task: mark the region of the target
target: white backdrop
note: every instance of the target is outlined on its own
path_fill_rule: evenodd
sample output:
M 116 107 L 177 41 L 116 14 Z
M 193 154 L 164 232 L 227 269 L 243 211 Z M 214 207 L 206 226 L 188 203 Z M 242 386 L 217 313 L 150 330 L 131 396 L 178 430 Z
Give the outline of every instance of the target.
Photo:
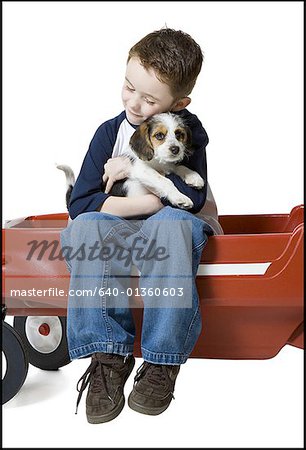
M 261 213 L 289 212 L 292 207 L 303 202 L 303 130 L 302 126 L 303 116 L 302 2 L 175 2 L 77 2 L 4 2 L 3 37 L 3 131 L 4 219 L 10 219 L 26 215 L 43 214 L 65 211 L 65 191 L 64 174 L 53 167 L 55 162 L 70 164 L 77 174 L 97 126 L 122 111 L 120 94 L 128 49 L 147 33 L 166 25 L 190 33 L 204 50 L 205 62 L 194 91 L 189 109 L 199 117 L 207 131 L 210 141 L 207 151 L 209 181 L 215 196 L 220 214 Z
M 65 175 L 54 167 L 55 162 L 70 164 L 77 174 L 95 130 L 102 122 L 117 115 L 122 109 L 120 95 L 128 49 L 146 34 L 165 25 L 191 34 L 204 50 L 205 62 L 193 94 L 189 110 L 199 116 L 210 138 L 207 152 L 209 181 L 221 214 L 260 213 L 282 213 L 303 202 L 303 2 L 177 2 L 3 2 L 3 220 L 29 215 L 65 212 Z M 57 395 L 35 395 L 35 387 L 31 384 L 5 407 L 4 446 L 87 446 L 91 447 L 116 446 L 135 447 L 140 446 L 281 447 L 302 445 L 302 376 L 301 372 L 302 350 L 286 347 L 278 356 L 268 361 L 190 361 L 182 371 L 180 387 L 185 398 L 176 400 L 167 413 L 157 418 L 140 417 L 132 411 L 126 411 L 112 423 L 97 428 L 87 425 L 81 411 L 77 417 L 73 415 L 75 381 L 83 373 L 77 361 L 65 369 L 67 375 L 76 367 L 76 372 L 65 378 L 70 405 L 66 411 L 62 383 Z M 189 395 L 188 383 L 199 386 L 203 382 L 205 395 L 197 402 L 197 390 Z M 32 377 L 38 380 L 41 375 L 32 368 Z M 24 433 L 16 433 L 16 423 L 23 428 Z M 248 378 L 241 383 L 241 374 Z

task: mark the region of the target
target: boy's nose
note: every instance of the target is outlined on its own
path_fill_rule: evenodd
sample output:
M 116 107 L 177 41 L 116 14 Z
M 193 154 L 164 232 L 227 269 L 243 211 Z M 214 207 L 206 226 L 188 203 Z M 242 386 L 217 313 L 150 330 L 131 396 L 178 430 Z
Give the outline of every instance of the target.
M 130 101 L 129 103 L 129 107 L 132 112 L 138 113 L 140 110 L 140 106 L 139 102 L 135 101 Z

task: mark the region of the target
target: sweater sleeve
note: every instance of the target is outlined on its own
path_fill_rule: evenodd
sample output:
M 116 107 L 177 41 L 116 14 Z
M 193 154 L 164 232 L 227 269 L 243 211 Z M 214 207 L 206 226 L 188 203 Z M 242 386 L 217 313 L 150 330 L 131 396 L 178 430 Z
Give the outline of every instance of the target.
M 112 134 L 108 128 L 106 121 L 97 130 L 91 142 L 85 157 L 79 174 L 73 189 L 68 209 L 70 217 L 73 219 L 82 213 L 100 210 L 102 205 L 109 195 L 102 192 L 102 177 L 104 169 L 104 165 L 111 156 L 113 147 L 113 143 Z
M 206 147 L 209 141 L 208 136 L 199 119 L 194 115 L 185 110 L 184 111 L 181 117 L 185 118 L 187 124 L 190 128 L 192 133 L 192 141 L 193 153 L 190 158 L 185 157 L 182 162 L 182 164 L 198 173 L 203 179 L 205 183 L 203 189 L 197 189 L 187 185 L 178 175 L 172 173 L 167 176 L 174 184 L 178 190 L 187 196 L 192 200 L 194 207 L 188 210 L 188 211 L 195 214 L 199 212 L 205 204 L 207 192 L 207 170 L 206 151 Z M 175 206 L 171 204 L 167 198 L 164 197 L 160 199 L 164 205 L 175 207 Z

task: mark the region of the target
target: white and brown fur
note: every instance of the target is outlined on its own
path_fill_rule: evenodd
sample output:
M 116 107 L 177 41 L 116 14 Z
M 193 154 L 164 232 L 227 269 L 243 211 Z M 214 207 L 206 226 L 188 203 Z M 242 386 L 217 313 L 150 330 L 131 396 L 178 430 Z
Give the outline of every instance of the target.
M 56 167 L 61 170 L 64 171 L 66 179 L 66 206 L 68 210 L 68 207 L 74 184 L 75 184 L 75 176 L 73 170 L 67 165 L 60 165 L 56 164 Z
M 131 136 L 128 149 L 122 154 L 129 157 L 132 163 L 132 167 L 128 179 L 115 182 L 109 194 L 116 196 L 138 196 L 150 192 L 160 197 L 165 197 L 175 206 L 185 209 L 191 209 L 193 204 L 190 198 L 180 192 L 166 175 L 170 173 L 175 173 L 187 184 L 197 189 L 203 188 L 205 182 L 198 173 L 180 164 L 184 157 L 192 155 L 192 138 L 190 129 L 180 116 L 170 113 L 163 113 L 151 117 L 142 123 Z M 66 201 L 68 204 L 74 183 L 74 175 L 69 166 L 64 165 L 56 166 L 65 172 L 67 186 Z

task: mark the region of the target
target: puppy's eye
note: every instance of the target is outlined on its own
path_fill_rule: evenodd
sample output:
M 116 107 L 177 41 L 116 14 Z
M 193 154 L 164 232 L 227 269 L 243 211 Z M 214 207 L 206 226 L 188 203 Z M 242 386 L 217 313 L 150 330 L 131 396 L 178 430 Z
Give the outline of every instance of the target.
M 165 136 L 163 133 L 159 132 L 160 133 L 156 133 L 154 137 L 158 140 L 162 140 L 166 137 Z
M 185 134 L 181 131 L 177 130 L 176 132 L 175 130 L 175 135 L 177 140 L 184 140 L 185 136 Z

